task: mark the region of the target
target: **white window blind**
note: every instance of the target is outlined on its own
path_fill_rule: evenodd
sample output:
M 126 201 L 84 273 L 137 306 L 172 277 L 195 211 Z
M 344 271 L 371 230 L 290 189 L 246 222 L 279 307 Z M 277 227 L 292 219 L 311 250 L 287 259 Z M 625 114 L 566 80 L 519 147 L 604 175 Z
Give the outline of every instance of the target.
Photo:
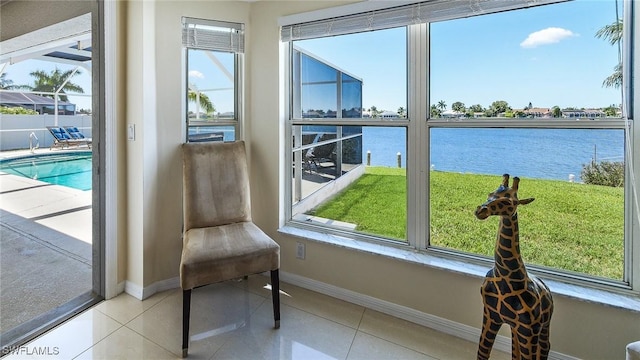
M 288 41 L 340 35 L 358 32 L 377 30 L 422 23 L 449 20 L 499 12 L 568 1 L 571 0 L 431 0 L 399 6 L 313 21 L 282 26 L 281 31 L 281 40 L 284 42 Z
M 183 23 L 182 42 L 184 47 L 191 48 L 239 53 L 244 53 L 244 25 L 236 23 L 183 17 L 182 22 Z

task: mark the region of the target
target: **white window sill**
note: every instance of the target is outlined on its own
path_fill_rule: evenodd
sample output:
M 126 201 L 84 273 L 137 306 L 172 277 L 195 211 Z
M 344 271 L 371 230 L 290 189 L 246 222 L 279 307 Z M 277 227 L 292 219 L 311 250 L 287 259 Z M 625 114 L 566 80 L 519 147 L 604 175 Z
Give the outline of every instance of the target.
M 420 265 L 470 276 L 483 278 L 488 270 L 488 266 L 465 262 L 461 260 L 442 257 L 406 248 L 400 248 L 351 239 L 331 234 L 327 234 L 291 226 L 286 226 L 277 230 L 281 233 L 305 239 L 311 241 L 315 241 L 348 249 L 381 256 Z M 632 294 L 624 294 L 572 284 L 552 279 L 545 279 L 545 283 L 550 287 L 552 293 L 576 299 L 621 309 L 640 312 L 640 297 Z

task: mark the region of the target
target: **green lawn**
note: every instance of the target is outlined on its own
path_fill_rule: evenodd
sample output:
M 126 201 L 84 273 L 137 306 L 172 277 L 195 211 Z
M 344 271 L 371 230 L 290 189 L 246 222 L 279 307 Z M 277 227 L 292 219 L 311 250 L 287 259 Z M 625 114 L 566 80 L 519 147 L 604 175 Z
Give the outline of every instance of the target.
M 519 208 L 521 251 L 525 262 L 595 275 L 618 280 L 622 279 L 624 250 L 623 241 L 624 208 L 623 189 L 558 181 L 523 178 L 520 184 L 519 198 L 535 197 L 535 202 Z M 431 171 L 430 245 L 449 248 L 485 255 L 492 257 L 499 219 L 495 216 L 481 222 L 473 214 L 477 206 L 485 201 L 488 193 L 496 189 L 501 183 L 501 177 Z M 404 169 L 380 167 L 368 167 L 364 175 L 336 197 L 314 211 L 312 215 L 357 224 L 355 230 L 406 241 L 406 178 Z

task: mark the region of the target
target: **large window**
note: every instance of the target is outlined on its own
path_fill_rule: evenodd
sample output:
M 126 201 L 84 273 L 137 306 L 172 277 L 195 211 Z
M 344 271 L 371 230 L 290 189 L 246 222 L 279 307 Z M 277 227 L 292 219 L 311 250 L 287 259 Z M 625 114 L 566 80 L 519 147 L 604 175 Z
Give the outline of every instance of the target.
M 183 43 L 185 50 L 187 67 L 186 73 L 187 123 L 187 141 L 192 142 L 215 141 L 232 141 L 237 138 L 240 115 L 241 84 L 239 80 L 241 76 L 242 62 L 242 55 L 244 47 L 243 32 L 243 25 L 218 21 L 183 18 Z
M 564 3 L 430 24 L 430 122 L 429 163 L 435 168 L 430 177 L 430 198 L 460 199 L 442 207 L 430 201 L 430 246 L 488 256 L 493 254 L 493 243 L 487 235 L 497 228 L 497 220 L 481 222 L 472 217 L 463 217 L 469 206 L 479 205 L 484 192 L 470 193 L 470 186 L 482 183 L 485 190 L 492 190 L 501 174 L 508 173 L 522 178 L 520 197 L 536 197 L 535 203 L 519 209 L 521 228 L 521 251 L 527 263 L 624 282 L 624 187 L 625 133 L 619 88 L 603 85 L 619 63 L 618 48 L 595 36 L 598 30 L 617 22 L 615 3 L 586 1 Z M 575 12 L 594 14 L 588 24 L 574 19 Z M 493 39 L 490 52 L 479 39 Z M 616 176 L 615 183 L 609 183 L 599 177 Z M 461 120 L 454 127 L 445 121 L 451 118 Z M 589 169 L 603 174 L 590 177 Z M 447 220 L 460 221 L 451 227 Z M 460 225 L 469 230 L 459 232 Z M 590 55 L 575 56 L 583 51 Z
M 371 235 L 388 240 L 406 242 L 406 166 L 396 166 L 406 160 L 406 127 L 381 126 L 380 119 L 395 120 L 406 123 L 406 29 L 400 28 L 372 33 L 360 33 L 330 39 L 324 38 L 295 41 L 292 47 L 292 162 L 294 170 L 292 180 L 292 218 L 303 223 L 316 224 L 334 229 Z M 367 177 L 374 179 L 384 173 L 389 175 L 388 181 L 365 185 Z M 378 57 L 363 51 L 365 43 L 372 47 L 369 52 L 379 47 L 386 48 Z M 382 211 L 395 218 L 380 219 L 379 215 L 361 219 L 362 214 L 376 215 Z M 384 93 L 367 91 L 372 85 L 376 88 L 384 87 L 392 96 Z M 360 72 L 377 75 L 363 80 Z M 326 201 L 337 194 L 341 195 L 340 201 Z M 374 190 L 362 195 L 362 191 L 372 186 Z M 395 56 L 388 56 L 387 50 L 393 52 Z M 363 201 L 365 196 L 374 201 Z M 363 61 L 370 57 L 372 61 Z
M 633 59 L 630 46 L 624 46 L 622 4 L 581 0 L 558 3 L 552 0 L 549 5 L 521 8 L 518 2 L 483 2 L 484 9 L 456 9 L 454 1 L 425 3 L 283 27 L 282 39 L 289 44 L 291 78 L 290 119 L 292 178 L 288 224 L 357 240 L 373 241 L 467 261 L 486 263 L 492 262 L 498 219 L 477 220 L 472 213 L 500 183 L 502 174 L 521 177 L 520 196 L 537 199 L 529 205 L 519 208 L 521 249 L 525 262 L 538 271 L 572 281 L 633 289 L 632 244 L 639 246 L 637 236 L 633 239 L 631 220 L 636 214 L 631 170 L 632 154 L 640 152 L 633 143 L 633 122 L 627 119 L 627 100 L 622 95 L 623 59 Z M 347 71 L 361 81 L 362 104 L 351 102 L 358 88 L 347 88 Z M 360 150 L 349 150 L 359 161 L 338 167 L 335 155 L 360 145 Z M 335 154 L 333 160 L 315 162 L 307 156 L 316 152 Z M 575 13 L 589 14 L 587 23 L 575 17 Z M 332 139 L 342 139 L 342 146 L 335 146 Z M 416 12 L 424 23 L 415 24 Z M 360 31 L 354 30 L 354 24 L 362 24 Z M 353 139 L 355 145 L 343 144 Z M 344 135 L 360 133 L 354 138 Z

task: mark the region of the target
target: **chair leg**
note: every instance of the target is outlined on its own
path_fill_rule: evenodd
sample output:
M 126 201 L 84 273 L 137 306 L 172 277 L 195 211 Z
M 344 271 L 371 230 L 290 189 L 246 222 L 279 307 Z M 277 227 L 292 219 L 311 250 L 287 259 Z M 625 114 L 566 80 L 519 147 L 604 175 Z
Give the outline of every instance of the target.
M 183 326 L 182 349 L 182 357 L 186 358 L 188 354 L 189 334 L 190 312 L 191 289 L 183 290 Z
M 272 296 L 273 308 L 275 324 L 274 328 L 280 328 L 280 308 L 279 273 L 279 269 L 271 270 L 271 278 Z

